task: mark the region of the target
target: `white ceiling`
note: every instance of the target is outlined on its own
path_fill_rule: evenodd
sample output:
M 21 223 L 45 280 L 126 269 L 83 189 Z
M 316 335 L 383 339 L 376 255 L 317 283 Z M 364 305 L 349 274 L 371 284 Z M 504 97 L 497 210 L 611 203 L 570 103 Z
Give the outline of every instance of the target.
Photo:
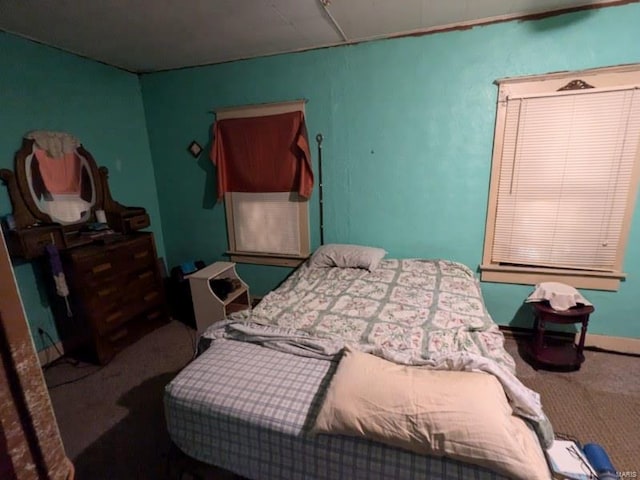
M 615 0 L 208 0 L 0 0 L 0 29 L 49 45 L 134 72 L 145 72 L 216 63 L 239 59 L 375 39 L 406 33 L 427 31 L 442 27 L 484 20 L 509 18 L 594 4 L 611 3 Z

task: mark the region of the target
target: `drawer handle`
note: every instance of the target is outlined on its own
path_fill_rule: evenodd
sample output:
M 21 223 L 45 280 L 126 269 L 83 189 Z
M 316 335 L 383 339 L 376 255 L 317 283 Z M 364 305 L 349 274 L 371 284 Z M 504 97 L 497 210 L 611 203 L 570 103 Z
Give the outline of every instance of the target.
M 144 252 L 139 252 L 133 255 L 135 259 L 140 259 L 145 257 L 148 256 L 149 252 L 147 251 L 142 251 Z
M 122 329 L 108 337 L 109 341 L 114 342 L 126 336 L 128 332 L 128 330 L 126 329 Z
M 147 315 L 147 319 L 149 320 L 153 320 L 157 318 L 162 314 L 158 310 Z
M 147 302 L 157 297 L 158 296 L 158 292 L 150 292 L 143 297 L 144 301 Z
M 147 221 L 146 217 L 140 217 L 142 218 L 137 218 L 132 221 L 132 226 L 136 227 L 145 226 L 146 226 L 147 222 Z
M 103 297 L 109 295 L 115 291 L 115 288 L 113 287 L 109 287 L 111 288 L 106 288 L 98 291 L 98 296 Z
M 153 271 L 147 271 L 138 275 L 138 279 L 142 280 L 143 279 L 147 278 L 153 275 Z
M 123 315 L 122 311 L 118 311 L 108 316 L 105 320 L 106 323 L 110 323 L 122 317 Z
M 112 267 L 111 263 L 107 262 L 96 266 L 92 268 L 92 272 L 94 273 L 98 273 L 111 269 Z

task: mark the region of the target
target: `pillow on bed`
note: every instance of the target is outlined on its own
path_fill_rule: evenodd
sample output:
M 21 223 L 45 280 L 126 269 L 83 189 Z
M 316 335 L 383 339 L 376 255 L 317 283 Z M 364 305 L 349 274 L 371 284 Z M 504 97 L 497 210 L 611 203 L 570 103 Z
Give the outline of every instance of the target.
M 380 261 L 387 253 L 384 249 L 373 247 L 345 244 L 328 244 L 320 247 L 316 250 L 310 259 L 309 266 L 313 268 L 324 267 L 363 268 L 372 271 L 377 267 Z
M 510 477 L 530 480 L 551 478 L 543 453 L 535 434 L 523 420 L 513 415 L 502 386 L 494 376 L 484 373 L 433 370 L 396 364 L 366 353 L 346 349 L 331 383 L 312 431 L 316 433 L 342 434 L 367 438 L 422 454 L 445 456 L 489 468 Z

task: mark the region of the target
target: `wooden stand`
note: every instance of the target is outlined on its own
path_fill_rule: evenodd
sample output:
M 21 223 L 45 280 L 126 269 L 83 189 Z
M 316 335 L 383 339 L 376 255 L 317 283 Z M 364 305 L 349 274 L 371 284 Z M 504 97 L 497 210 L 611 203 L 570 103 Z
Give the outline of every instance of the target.
M 578 370 L 584 359 L 583 351 L 589 316 L 595 309 L 591 306 L 576 307 L 563 311 L 554 310 L 547 302 L 537 302 L 532 304 L 534 313 L 534 334 L 531 345 L 530 352 L 535 363 L 541 366 L 569 370 Z M 578 345 L 566 342 L 554 342 L 545 339 L 545 333 L 546 323 L 565 324 L 581 323 L 581 332 Z
M 188 276 L 194 309 L 197 333 L 201 334 L 207 327 L 216 322 L 225 319 L 228 314 L 250 308 L 249 286 L 237 275 L 234 262 L 217 262 Z M 230 292 L 224 299 L 219 297 L 212 289 L 209 281 L 215 279 L 236 279 L 241 286 Z

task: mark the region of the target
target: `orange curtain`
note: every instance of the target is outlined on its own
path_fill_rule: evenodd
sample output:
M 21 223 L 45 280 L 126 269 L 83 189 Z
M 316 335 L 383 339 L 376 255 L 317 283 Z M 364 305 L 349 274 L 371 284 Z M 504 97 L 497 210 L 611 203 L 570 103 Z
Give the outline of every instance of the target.
M 299 111 L 275 115 L 221 120 L 214 124 L 214 141 L 211 152 L 211 158 L 217 169 L 217 195 L 220 200 L 226 192 L 278 192 L 293 191 L 305 198 L 309 198 L 313 187 L 313 176 L 306 127 L 303 113 Z

